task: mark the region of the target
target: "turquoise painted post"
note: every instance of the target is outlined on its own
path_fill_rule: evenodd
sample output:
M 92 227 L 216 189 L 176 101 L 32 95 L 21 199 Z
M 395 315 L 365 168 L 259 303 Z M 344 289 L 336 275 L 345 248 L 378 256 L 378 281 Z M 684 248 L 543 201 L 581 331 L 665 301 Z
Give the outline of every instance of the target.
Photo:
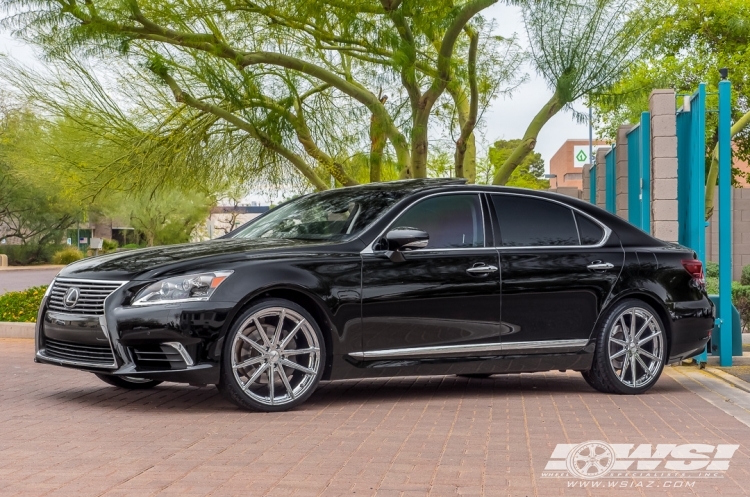
M 595 206 L 597 202 L 597 198 L 596 176 L 597 168 L 595 164 L 592 164 L 589 177 L 590 181 L 589 187 L 590 191 L 590 202 Z
M 605 209 L 611 213 L 616 213 L 616 205 L 615 201 L 616 197 L 615 170 L 616 156 L 615 149 L 614 144 L 605 157 Z
M 651 197 L 650 181 L 651 177 L 651 131 L 650 112 L 644 112 L 641 114 L 640 131 L 641 135 L 640 140 L 640 154 L 641 156 L 640 163 L 642 170 L 640 175 L 641 181 L 640 192 L 641 190 L 641 205 L 640 209 L 642 217 L 640 228 L 646 232 L 651 234 L 651 215 L 650 211 Z
M 719 294 L 720 339 L 719 344 L 720 365 L 724 367 L 732 365 L 732 312 L 731 289 L 732 265 L 731 177 L 731 85 L 729 81 L 724 80 L 719 83 L 719 128 L 718 132 L 719 176 Z
M 705 137 L 706 117 L 706 108 L 705 104 L 706 94 L 706 85 L 701 82 L 696 93 L 691 100 L 691 135 L 690 144 L 691 148 L 690 159 L 690 174 L 688 180 L 690 184 L 689 213 L 689 219 L 688 246 L 694 249 L 705 266 L 706 262 L 705 232 L 705 159 L 706 141 Z
M 642 218 L 641 207 L 642 203 L 641 180 L 641 174 L 642 170 L 640 162 L 641 158 L 640 149 L 640 142 L 641 136 L 640 129 L 640 125 L 636 125 L 627 133 L 628 157 L 628 221 L 632 224 L 642 229 Z

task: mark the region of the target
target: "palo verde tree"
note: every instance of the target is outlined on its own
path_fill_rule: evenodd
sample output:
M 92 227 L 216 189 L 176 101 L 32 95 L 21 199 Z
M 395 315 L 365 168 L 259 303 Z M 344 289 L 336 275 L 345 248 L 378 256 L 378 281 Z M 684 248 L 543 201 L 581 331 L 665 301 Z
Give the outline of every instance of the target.
M 571 106 L 573 102 L 589 94 L 604 90 L 617 81 L 639 55 L 643 47 L 643 41 L 660 20 L 658 5 L 654 6 L 644 0 L 583 0 L 562 2 L 553 0 L 526 1 L 523 8 L 524 20 L 531 49 L 531 59 L 536 70 L 546 81 L 553 94 L 549 101 L 534 116 L 517 146 L 495 173 L 493 184 L 506 184 L 513 172 L 535 148 L 539 132 L 550 119 L 563 109 L 571 110 L 580 121 L 584 116 L 577 115 Z
M 473 138 L 480 107 L 505 88 L 515 86 L 522 55 L 514 41 L 493 36 L 493 26 L 481 17 L 481 12 L 498 0 L 439 0 L 428 4 L 418 0 L 312 0 L 304 2 L 234 0 L 179 2 L 164 0 L 4 0 L 7 13 L 5 23 L 19 36 L 42 47 L 50 61 L 67 55 L 105 61 L 125 78 L 149 83 L 150 88 L 135 97 L 140 108 L 162 148 L 185 155 L 206 153 L 198 149 L 229 145 L 227 155 L 255 150 L 257 156 L 293 169 L 319 191 L 328 187 L 330 177 L 343 186 L 385 177 L 383 167 L 393 163 L 397 177 L 425 177 L 428 173 L 429 122 L 445 115 L 449 126 L 455 121 L 455 173 L 474 180 L 476 159 Z M 368 149 L 368 175 L 364 178 L 354 175 L 350 162 L 361 149 Z M 444 104 L 453 107 L 453 113 L 436 112 Z M 138 161 L 128 161 L 130 167 L 137 167 Z M 171 105 L 162 99 L 169 94 Z

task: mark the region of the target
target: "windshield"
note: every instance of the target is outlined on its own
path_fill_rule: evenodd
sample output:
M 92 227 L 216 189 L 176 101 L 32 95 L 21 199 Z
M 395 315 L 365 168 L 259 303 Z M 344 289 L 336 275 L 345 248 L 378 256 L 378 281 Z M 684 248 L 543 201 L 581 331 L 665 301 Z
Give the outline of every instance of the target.
M 323 192 L 302 197 L 284 204 L 273 210 L 232 234 L 231 238 L 266 239 L 292 239 L 337 241 L 354 237 L 359 233 L 408 192 L 402 190 L 353 188 Z

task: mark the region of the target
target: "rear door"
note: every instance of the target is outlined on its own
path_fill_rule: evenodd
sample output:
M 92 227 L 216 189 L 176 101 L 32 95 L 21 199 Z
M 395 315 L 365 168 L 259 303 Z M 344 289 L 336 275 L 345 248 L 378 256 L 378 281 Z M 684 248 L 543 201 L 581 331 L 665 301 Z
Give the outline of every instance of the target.
M 618 239 L 610 230 L 588 216 L 554 200 L 519 194 L 492 194 L 490 204 L 500 236 L 498 250 L 500 255 L 502 287 L 501 326 L 501 339 L 504 351 L 522 353 L 561 352 L 580 349 L 586 344 L 605 301 L 617 280 L 624 261 L 624 252 Z

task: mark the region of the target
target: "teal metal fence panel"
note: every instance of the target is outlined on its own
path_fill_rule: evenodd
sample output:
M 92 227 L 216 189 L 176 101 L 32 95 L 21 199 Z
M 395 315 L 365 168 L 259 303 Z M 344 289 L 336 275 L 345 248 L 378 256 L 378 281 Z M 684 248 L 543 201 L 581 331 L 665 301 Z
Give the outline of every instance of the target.
M 632 224 L 642 229 L 642 214 L 641 210 L 642 206 L 641 175 L 642 170 L 640 161 L 642 157 L 640 152 L 641 144 L 640 142 L 641 138 L 640 125 L 636 125 L 627 135 L 628 157 L 628 221 Z
M 611 150 L 605 155 L 605 209 L 611 213 L 616 213 L 616 184 L 615 167 L 616 161 L 615 157 L 616 155 L 615 146 L 612 146 Z
M 590 170 L 589 181 L 589 187 L 590 193 L 589 197 L 592 204 L 596 205 L 597 201 L 597 189 L 596 185 L 597 173 L 597 168 L 595 164 L 593 164 Z
M 640 136 L 639 140 L 640 150 L 640 159 L 639 163 L 641 168 L 640 179 L 641 204 L 640 208 L 641 218 L 640 228 L 647 233 L 651 233 L 651 133 L 650 112 L 643 112 L 641 115 L 641 120 L 639 128 Z

